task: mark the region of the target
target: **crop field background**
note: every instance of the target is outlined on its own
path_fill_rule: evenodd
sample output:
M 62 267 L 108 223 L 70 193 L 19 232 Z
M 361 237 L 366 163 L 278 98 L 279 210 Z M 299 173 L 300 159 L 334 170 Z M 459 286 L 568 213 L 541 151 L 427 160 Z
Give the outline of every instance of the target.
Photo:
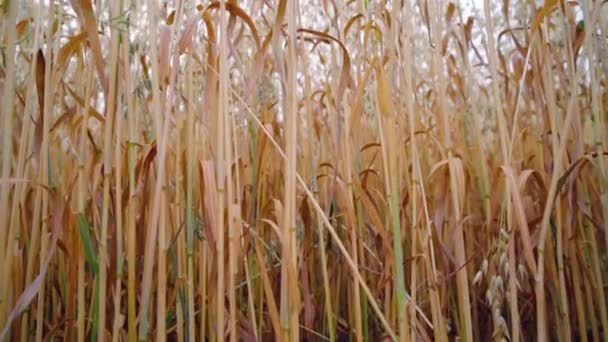
M 0 341 L 514 341 L 608 341 L 608 2 L 597 0 L 546 1 L 338 0 L 21 0 L 2 0 L 0 18 Z

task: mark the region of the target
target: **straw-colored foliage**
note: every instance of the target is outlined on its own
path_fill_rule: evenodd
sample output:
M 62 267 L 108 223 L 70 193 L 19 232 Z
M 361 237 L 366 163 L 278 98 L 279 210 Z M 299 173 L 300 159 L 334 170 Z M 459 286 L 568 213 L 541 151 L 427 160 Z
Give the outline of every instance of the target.
M 0 341 L 18 341 L 165 341 L 324 341 L 454 341 L 608 341 L 608 227 L 608 1 L 506 1 L 368 0 L 248 0 L 204 1 L 108 0 L 30 1 L 3 0 L 0 14 Z

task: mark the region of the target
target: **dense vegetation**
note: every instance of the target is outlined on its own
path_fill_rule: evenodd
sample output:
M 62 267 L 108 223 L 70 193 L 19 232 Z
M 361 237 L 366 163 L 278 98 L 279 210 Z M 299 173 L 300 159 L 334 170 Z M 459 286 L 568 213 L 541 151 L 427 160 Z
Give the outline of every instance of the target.
M 205 340 L 321 340 L 482 341 L 608 341 L 607 285 L 608 269 L 608 5 L 607 1 L 479 1 L 471 4 L 432 0 L 204 1 L 106 0 L 34 1 L 4 0 L 1 12 L 0 55 L 0 340 L 33 341 L 61 339 L 70 341 Z

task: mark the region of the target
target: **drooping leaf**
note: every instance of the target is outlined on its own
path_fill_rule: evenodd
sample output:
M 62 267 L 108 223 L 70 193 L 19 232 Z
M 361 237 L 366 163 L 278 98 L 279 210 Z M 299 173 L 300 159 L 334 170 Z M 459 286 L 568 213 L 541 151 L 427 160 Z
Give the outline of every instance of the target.
M 86 32 L 98 76 L 104 90 L 104 93 L 108 94 L 108 86 L 109 86 L 104 69 L 104 59 L 101 46 L 101 42 L 98 33 L 96 20 L 91 0 L 71 0 L 73 9 L 77 13 Z

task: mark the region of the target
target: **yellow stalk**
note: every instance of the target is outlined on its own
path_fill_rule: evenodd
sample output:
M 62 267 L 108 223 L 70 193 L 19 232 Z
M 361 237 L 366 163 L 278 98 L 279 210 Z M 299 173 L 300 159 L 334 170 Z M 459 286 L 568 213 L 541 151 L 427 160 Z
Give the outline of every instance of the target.
M 194 213 L 195 209 L 192 202 L 194 183 L 194 164 L 196 156 L 194 146 L 194 108 L 195 98 L 193 92 L 193 60 L 188 60 L 186 75 L 186 87 L 187 97 L 190 104 L 187 107 L 187 118 L 186 127 L 187 131 L 186 162 L 186 222 L 188 231 L 186 235 L 187 271 L 188 281 L 187 286 L 188 308 L 188 334 L 191 339 L 195 339 L 195 315 L 194 288 L 195 284 L 194 263 Z M 203 338 L 201 333 L 201 340 Z
M 122 326 L 123 316 L 121 312 L 121 291 L 123 275 L 123 271 L 122 267 L 124 255 L 123 254 L 123 235 L 122 229 L 123 225 L 122 181 L 122 177 L 121 173 L 122 167 L 122 154 L 120 149 L 122 132 L 121 131 L 122 121 L 119 116 L 116 125 L 115 137 L 114 156 L 114 162 L 116 171 L 115 178 L 115 187 L 114 191 L 115 201 L 116 228 L 117 272 L 114 288 L 114 319 L 112 333 L 112 342 L 118 342 L 120 330 Z M 118 98 L 119 108 L 123 101 Z
M 87 159 L 85 152 L 86 130 L 87 132 L 90 106 L 90 101 L 93 89 L 93 68 L 91 63 L 86 71 L 85 104 L 82 114 L 83 118 L 80 134 L 79 159 L 78 165 L 79 169 L 78 192 L 78 214 L 85 216 L 85 183 L 86 177 L 84 172 Z M 78 304 L 77 313 L 77 337 L 78 341 L 84 341 L 85 337 L 85 266 L 84 244 L 81 240 L 78 257 L 78 289 L 77 300 Z
M 106 99 L 106 110 L 104 132 L 104 145 L 103 152 L 104 156 L 103 181 L 103 199 L 101 231 L 99 243 L 99 255 L 98 259 L 99 265 L 99 293 L 98 297 L 99 302 L 98 313 L 97 339 L 102 340 L 106 339 L 105 335 L 106 319 L 106 310 L 107 270 L 109 266 L 109 259 L 107 241 L 109 220 L 110 190 L 110 180 L 113 168 L 111 156 L 111 148 L 113 128 L 117 105 L 118 81 L 118 57 L 119 41 L 118 32 L 115 28 L 112 33 L 112 38 L 110 56 L 110 77 L 109 92 Z M 117 13 L 116 7 L 113 7 L 112 13 Z
M 126 226 L 125 228 L 127 244 L 126 250 L 127 272 L 127 327 L 128 325 L 127 338 L 128 342 L 137 342 L 136 315 L 136 292 L 135 288 L 136 278 L 136 219 L 138 203 L 136 193 L 136 182 L 135 177 L 137 138 L 135 132 L 137 125 L 136 115 L 137 109 L 137 105 L 134 96 L 130 96 L 127 101 L 127 114 L 128 136 L 127 146 L 128 160 L 129 194 L 127 208 Z M 133 94 L 134 88 L 131 71 L 125 71 L 125 81 L 129 94 Z M 123 58 L 128 62 L 128 48 L 127 44 L 123 44 Z
M 227 178 L 231 178 L 231 161 L 226 156 L 231 152 L 225 152 L 231 148 L 225 145 L 226 141 L 225 135 L 227 130 L 226 125 L 228 113 L 228 95 L 227 91 L 228 81 L 227 51 L 228 47 L 227 36 L 227 21 L 226 4 L 225 0 L 220 0 L 220 35 L 219 62 L 219 95 L 217 119 L 217 137 L 216 154 L 218 206 L 218 210 L 217 215 L 218 219 L 217 260 L 216 258 L 218 272 L 217 277 L 216 297 L 217 323 L 216 327 L 217 339 L 219 342 L 223 342 L 225 337 L 224 331 L 225 327 L 225 272 L 224 265 L 225 261 L 224 250 L 226 229 L 225 224 L 224 214 L 226 203 L 226 191 L 230 190 L 227 186 Z M 230 233 L 230 215 L 231 211 L 229 207 L 228 221 L 228 228 Z M 235 333 L 231 330 L 231 334 Z M 229 206 L 232 204 L 228 202 Z

